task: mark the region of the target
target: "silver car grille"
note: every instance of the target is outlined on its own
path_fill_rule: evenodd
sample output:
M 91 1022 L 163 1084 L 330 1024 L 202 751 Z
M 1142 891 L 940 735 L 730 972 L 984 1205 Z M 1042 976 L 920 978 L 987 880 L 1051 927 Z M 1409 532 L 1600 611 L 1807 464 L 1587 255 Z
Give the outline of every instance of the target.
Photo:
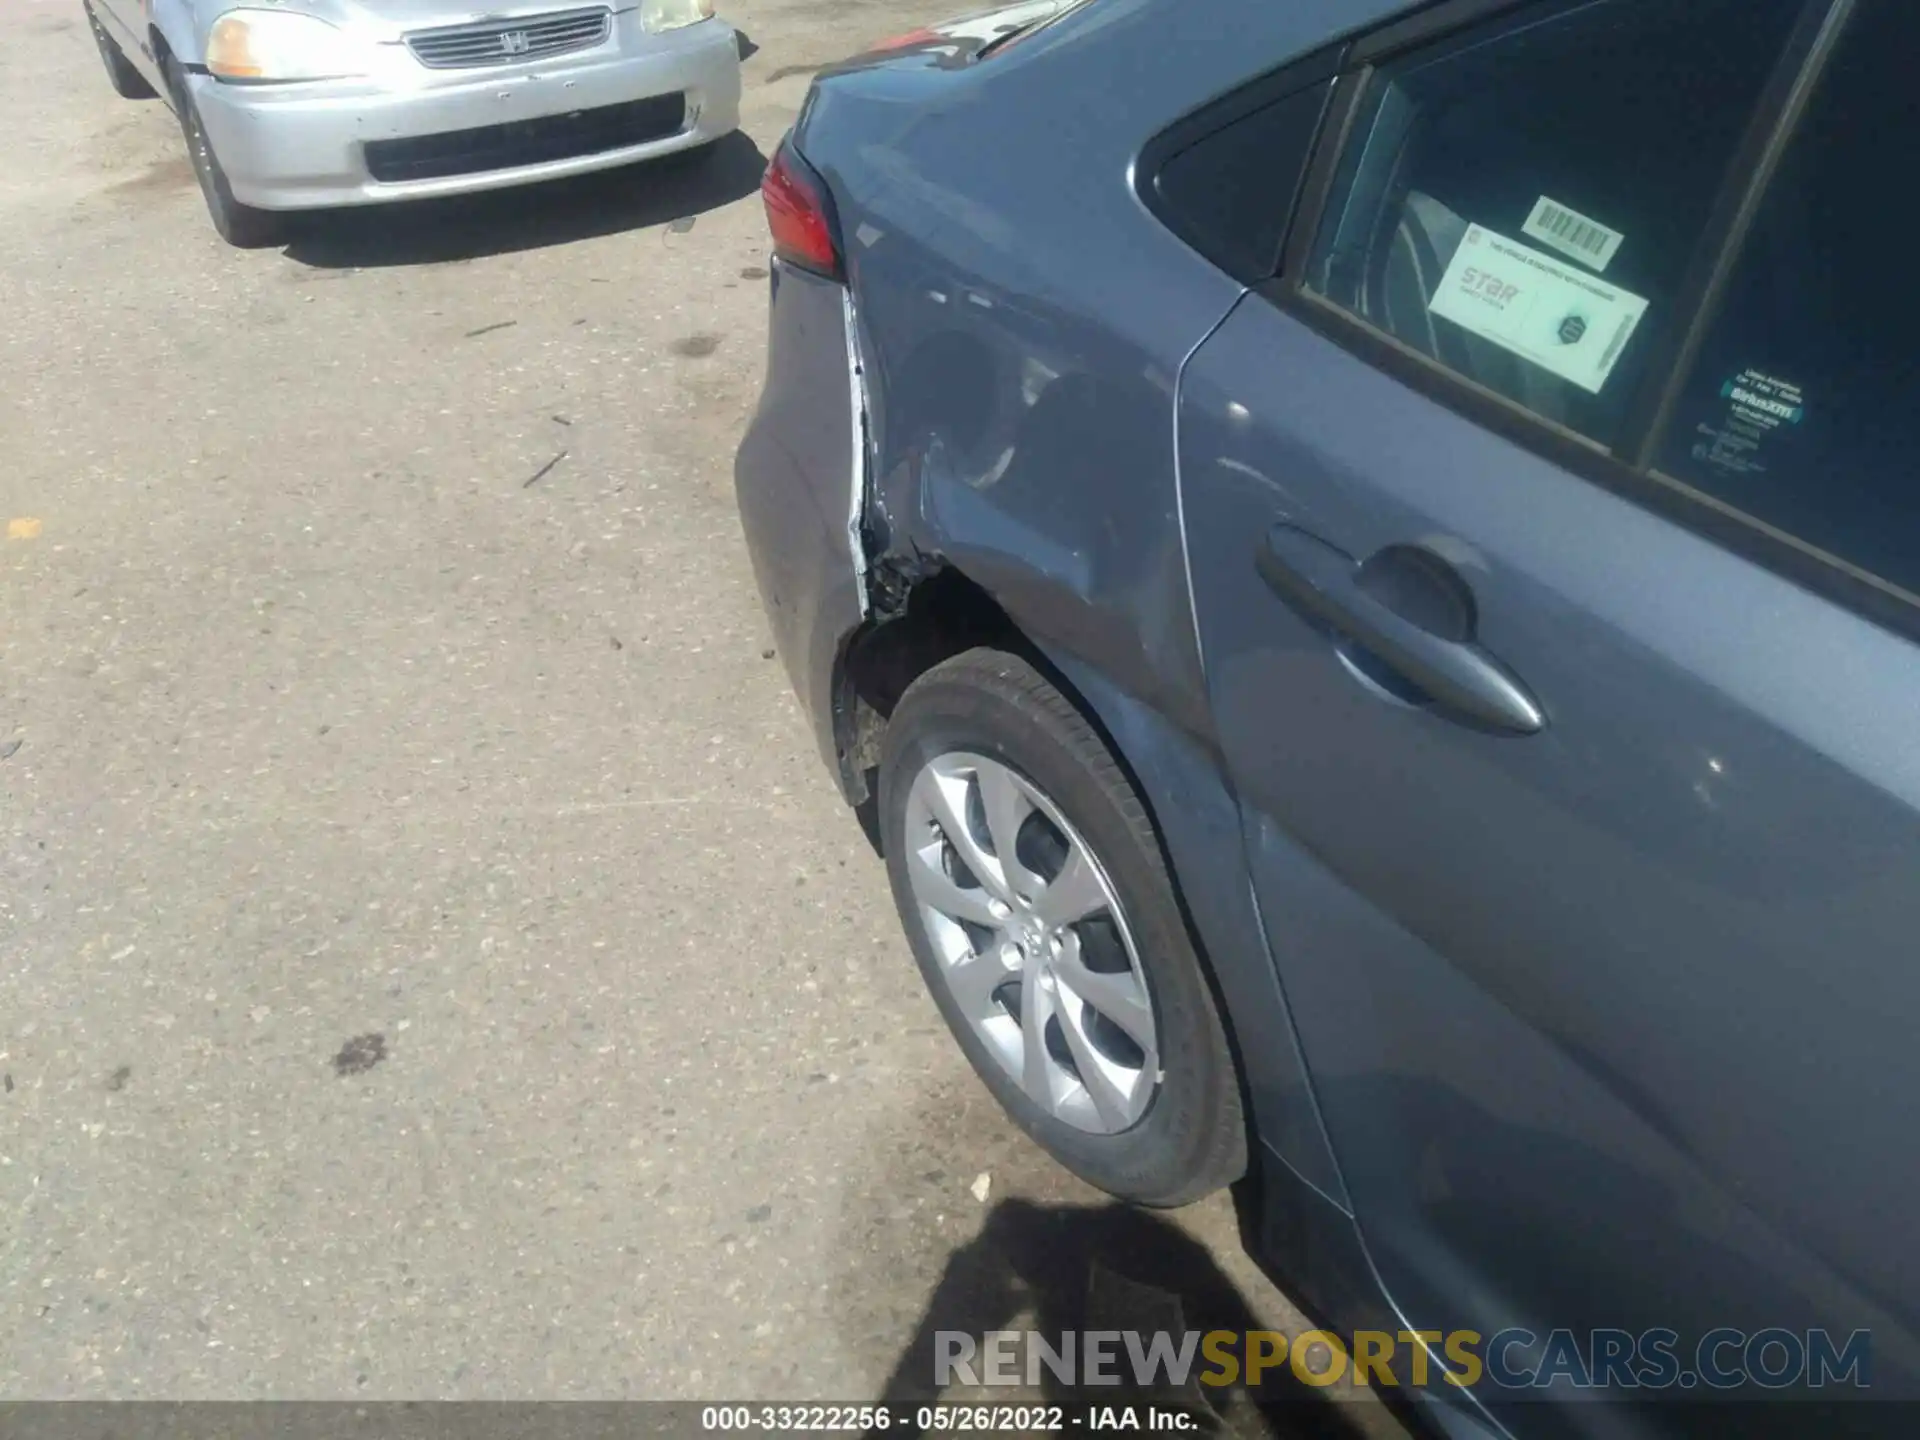
M 516 63 L 590 48 L 603 42 L 610 33 L 611 11 L 603 6 L 496 21 L 489 21 L 410 32 L 403 39 L 421 64 L 438 69 L 472 68 Z

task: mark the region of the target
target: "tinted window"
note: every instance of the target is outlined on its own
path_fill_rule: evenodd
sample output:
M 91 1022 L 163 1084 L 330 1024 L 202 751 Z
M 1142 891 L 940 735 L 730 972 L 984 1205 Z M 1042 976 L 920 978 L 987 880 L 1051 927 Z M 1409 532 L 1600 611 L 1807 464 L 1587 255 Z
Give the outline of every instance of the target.
M 1614 443 L 1650 356 L 1673 321 L 1672 306 L 1742 137 L 1802 5 L 1799 0 L 1601 0 L 1577 6 L 1537 6 L 1390 60 L 1374 76 L 1332 195 L 1308 280 L 1324 297 L 1467 378 L 1606 445 Z
M 1298 184 L 1311 152 L 1332 82 L 1327 80 L 1253 109 L 1169 155 L 1155 176 L 1152 199 L 1156 212 L 1184 239 L 1234 277 L 1252 285 L 1275 275 Z
M 1920 7 L 1908 0 L 1877 0 L 1856 13 L 1771 184 L 1658 454 L 1665 473 L 1913 593 L 1920 593 L 1920 508 L 1911 489 L 1920 473 L 1920 404 L 1914 356 L 1920 329 L 1920 288 L 1911 245 L 1912 217 L 1889 185 L 1920 142 L 1912 59 L 1920 53 Z

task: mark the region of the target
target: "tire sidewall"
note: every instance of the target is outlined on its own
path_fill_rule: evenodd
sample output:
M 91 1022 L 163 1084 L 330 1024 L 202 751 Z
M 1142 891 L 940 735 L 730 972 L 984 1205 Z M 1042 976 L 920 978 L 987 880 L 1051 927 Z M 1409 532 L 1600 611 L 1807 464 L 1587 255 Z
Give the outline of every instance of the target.
M 169 59 L 165 72 L 191 165 L 215 230 L 227 243 L 239 248 L 258 248 L 279 243 L 280 223 L 273 213 L 246 206 L 236 199 L 204 126 L 189 86 L 177 62 Z M 196 137 L 196 132 L 204 144 L 204 155 Z
M 175 99 L 175 107 L 191 165 L 211 218 L 224 239 L 228 234 L 233 201 L 209 139 L 205 138 L 204 126 L 184 76 L 175 65 L 169 65 L 168 76 Z
M 99 17 L 92 0 L 85 0 L 83 10 L 111 85 L 117 95 L 129 99 L 150 98 L 154 93 L 146 79 L 128 59 L 118 42 L 107 30 Z
M 889 724 L 880 766 L 880 819 L 890 885 L 917 964 L 947 1024 L 979 1076 L 1022 1129 L 1083 1178 L 1113 1193 L 1148 1203 L 1176 1203 L 1201 1157 L 1223 1086 L 1235 1086 L 1234 1076 L 1219 1074 L 1225 1041 L 1151 828 L 1124 777 L 1091 731 L 1029 702 L 1017 683 L 984 686 L 952 674 L 942 665 L 909 688 Z M 1039 1109 L 987 1048 L 955 1002 L 922 921 L 907 872 L 905 814 L 912 782 L 929 760 L 953 750 L 979 754 L 1012 767 L 1049 796 L 1097 857 L 1120 900 L 1153 1005 L 1163 1078 L 1145 1116 L 1127 1131 L 1104 1135 L 1081 1131 Z M 1002 679 L 1033 673 L 1023 660 L 1005 655 Z

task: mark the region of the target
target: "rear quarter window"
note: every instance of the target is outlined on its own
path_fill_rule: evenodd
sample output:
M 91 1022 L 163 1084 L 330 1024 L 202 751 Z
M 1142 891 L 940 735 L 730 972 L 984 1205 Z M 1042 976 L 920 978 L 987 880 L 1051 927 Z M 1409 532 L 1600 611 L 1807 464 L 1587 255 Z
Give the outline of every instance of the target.
M 1301 185 L 1333 87 L 1331 57 L 1298 64 L 1182 122 L 1150 146 L 1142 167 L 1148 176 L 1144 198 L 1156 215 L 1196 250 L 1243 284 L 1254 285 L 1275 276 Z

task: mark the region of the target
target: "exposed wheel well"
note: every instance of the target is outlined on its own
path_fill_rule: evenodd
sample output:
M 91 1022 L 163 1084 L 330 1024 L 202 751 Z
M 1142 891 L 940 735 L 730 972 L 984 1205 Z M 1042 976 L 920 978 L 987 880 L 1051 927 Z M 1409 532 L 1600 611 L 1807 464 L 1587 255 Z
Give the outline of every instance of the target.
M 920 580 L 907 593 L 903 610 L 860 630 L 849 643 L 842 665 L 839 746 L 850 785 L 858 798 L 873 794 L 870 778 L 878 763 L 880 740 L 895 706 L 912 682 L 936 664 L 975 646 L 990 645 L 1032 656 L 1033 650 L 1015 624 L 986 591 L 950 566 Z
M 1142 804 L 1161 848 L 1167 875 L 1232 1052 L 1248 1129 L 1249 1156 L 1258 1154 L 1248 1073 L 1233 1018 L 1203 937 L 1191 913 L 1150 795 L 1098 713 L 989 594 L 956 568 L 944 567 L 910 585 L 902 606 L 892 616 L 867 625 L 850 640 L 840 670 L 839 748 L 859 820 L 877 855 L 882 852 L 875 775 L 886 725 L 905 690 L 932 666 L 979 645 L 1017 653 L 1029 660 L 1079 711 L 1110 752 Z

